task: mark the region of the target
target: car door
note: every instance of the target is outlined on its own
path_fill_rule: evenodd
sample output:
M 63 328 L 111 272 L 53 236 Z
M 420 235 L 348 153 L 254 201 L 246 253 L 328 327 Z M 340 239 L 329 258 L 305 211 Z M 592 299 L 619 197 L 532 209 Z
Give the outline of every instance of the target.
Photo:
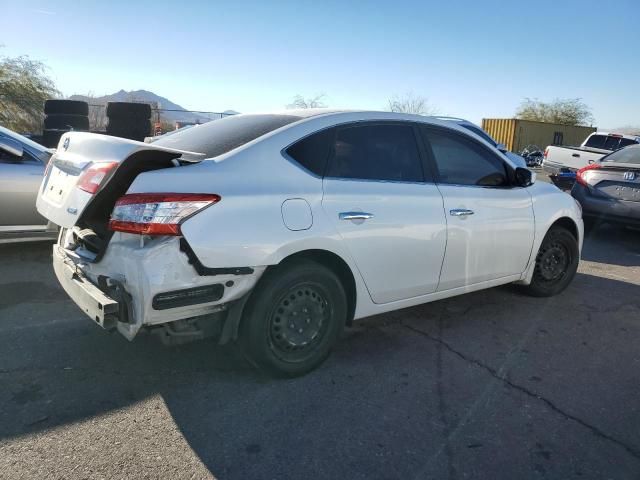
M 335 131 L 327 172 L 323 180 L 323 208 L 343 239 L 363 278 L 373 301 L 380 304 L 409 298 L 434 292 L 437 288 L 446 242 L 446 228 L 441 195 L 430 177 L 425 175 L 417 135 L 417 127 L 407 122 L 380 123 L 372 122 L 360 122 L 338 127 Z
M 446 290 L 523 273 L 530 258 L 534 235 L 534 217 L 531 197 L 526 188 L 511 185 L 509 168 L 500 156 L 484 145 L 467 135 L 450 129 L 422 126 L 420 130 L 426 143 L 437 184 L 443 198 L 445 214 L 447 219 L 447 244 L 438 291 Z
M 16 157 L 0 149 L 0 232 L 5 232 L 27 230 L 41 230 L 46 228 L 47 221 L 36 211 L 36 201 L 38 189 L 42 181 L 45 165 L 25 149 L 21 158 Z

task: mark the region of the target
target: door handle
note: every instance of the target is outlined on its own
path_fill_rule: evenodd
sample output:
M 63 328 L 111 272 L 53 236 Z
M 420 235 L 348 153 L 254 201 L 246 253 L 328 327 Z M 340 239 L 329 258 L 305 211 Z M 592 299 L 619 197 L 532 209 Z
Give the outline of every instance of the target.
M 453 209 L 451 210 L 450 211 L 450 215 L 453 216 L 464 216 L 473 215 L 474 211 L 473 210 L 465 209 Z
M 343 212 L 339 213 L 339 219 L 342 220 L 366 220 L 372 218 L 374 215 L 370 213 L 349 211 L 350 212 Z
M 580 156 L 580 154 L 576 153 L 572 154 L 572 158 L 573 157 L 579 158 Z

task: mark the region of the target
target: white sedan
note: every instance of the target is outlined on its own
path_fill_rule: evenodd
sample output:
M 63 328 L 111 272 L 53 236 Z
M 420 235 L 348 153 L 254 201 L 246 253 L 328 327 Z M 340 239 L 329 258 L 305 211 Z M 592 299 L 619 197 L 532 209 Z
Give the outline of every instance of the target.
M 37 206 L 41 214 L 62 228 L 53 256 L 54 269 L 63 288 L 91 319 L 106 329 L 116 329 L 130 340 L 143 328 L 157 332 L 167 341 L 183 341 L 218 333 L 221 343 L 236 339 L 257 366 L 284 376 L 300 375 L 320 365 L 346 325 L 356 319 L 513 282 L 534 296 L 550 296 L 565 290 L 577 271 L 583 236 L 581 210 L 573 198 L 547 183 L 535 183 L 534 173 L 518 167 L 486 140 L 451 122 L 419 116 L 382 112 L 308 110 L 232 116 L 197 126 L 150 144 L 88 133 L 65 133 L 41 185 Z

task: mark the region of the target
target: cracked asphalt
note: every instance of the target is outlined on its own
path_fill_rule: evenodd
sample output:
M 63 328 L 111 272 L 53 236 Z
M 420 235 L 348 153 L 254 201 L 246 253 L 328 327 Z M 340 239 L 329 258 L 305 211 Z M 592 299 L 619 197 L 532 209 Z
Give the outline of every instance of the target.
M 0 246 L 0 478 L 162 478 L 395 479 L 534 478 L 627 479 L 640 477 L 640 232 L 605 226 L 587 238 L 578 276 L 566 292 L 549 300 L 525 297 L 510 285 L 367 319 L 348 331 L 326 364 L 303 379 L 273 381 L 255 372 L 233 347 L 219 348 L 210 340 L 171 349 L 146 336 L 130 343 L 93 325 L 67 298 L 53 278 L 49 244 Z

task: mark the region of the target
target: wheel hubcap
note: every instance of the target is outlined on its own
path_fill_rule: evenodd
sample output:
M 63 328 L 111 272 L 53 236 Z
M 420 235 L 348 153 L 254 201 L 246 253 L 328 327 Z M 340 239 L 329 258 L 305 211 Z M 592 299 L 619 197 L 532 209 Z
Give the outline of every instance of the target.
M 270 327 L 270 335 L 273 346 L 282 353 L 300 352 L 310 350 L 322 337 L 328 324 L 328 305 L 325 297 L 316 286 L 302 285 L 293 289 L 286 295 L 281 298 L 271 316 Z

